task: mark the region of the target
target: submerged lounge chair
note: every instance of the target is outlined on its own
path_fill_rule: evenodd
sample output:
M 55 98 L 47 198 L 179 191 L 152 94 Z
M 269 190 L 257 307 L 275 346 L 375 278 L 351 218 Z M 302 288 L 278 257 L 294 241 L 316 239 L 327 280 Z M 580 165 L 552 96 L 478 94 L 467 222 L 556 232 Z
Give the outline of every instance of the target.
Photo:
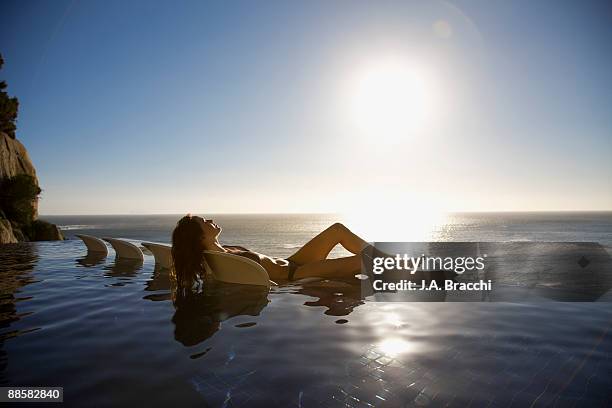
M 223 282 L 237 284 L 253 285 L 269 287 L 277 284 L 270 280 L 267 271 L 258 263 L 250 259 L 234 254 L 211 251 L 204 251 L 206 272 L 214 279 Z M 85 235 L 77 235 L 85 244 L 89 251 L 107 255 L 108 249 L 104 241 L 109 242 L 116 252 L 117 258 L 132 259 L 143 261 L 145 256 L 138 246 L 125 240 L 107 237 L 100 239 L 96 237 Z M 147 242 L 142 242 L 143 246 L 152 252 L 156 263 L 164 268 L 172 267 L 171 246 L 166 244 Z
M 267 271 L 258 263 L 250 259 L 233 254 L 211 251 L 204 251 L 206 261 L 205 266 L 206 270 L 214 279 L 222 282 L 238 284 L 254 285 L 270 287 L 274 282 L 270 281 Z M 167 268 L 171 268 L 171 246 L 167 244 L 163 244 L 147 242 L 141 244 L 152 252 L 157 263 L 161 266 Z
M 267 271 L 258 263 L 252 260 L 238 255 L 227 253 L 212 251 L 204 251 L 204 255 L 206 260 L 205 265 L 207 272 L 216 280 L 228 283 L 255 285 L 271 287 L 271 284 L 277 284 L 270 280 Z
M 171 268 L 172 264 L 171 251 L 171 247 L 166 244 L 155 243 L 149 242 L 142 242 L 141 244 L 150 251 L 153 255 L 157 264 L 163 268 Z
M 132 243 L 121 239 L 118 239 L 106 237 L 103 240 L 111 244 L 115 251 L 118 258 L 123 258 L 140 260 L 140 261 L 144 260 L 144 256 L 142 252 L 139 247 Z
M 107 246 L 104 241 L 98 238 L 93 236 L 77 234 L 76 236 L 82 240 L 86 246 L 89 253 L 94 253 L 106 256 L 108 254 L 108 250 Z

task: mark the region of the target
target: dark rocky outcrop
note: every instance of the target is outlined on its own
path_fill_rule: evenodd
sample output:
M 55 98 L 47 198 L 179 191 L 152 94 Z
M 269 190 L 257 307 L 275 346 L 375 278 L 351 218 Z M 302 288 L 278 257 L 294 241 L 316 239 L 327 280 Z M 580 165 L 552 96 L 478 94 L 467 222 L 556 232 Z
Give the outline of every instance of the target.
M 11 222 L 6 219 L 0 218 L 0 244 L 15 243 L 19 242 L 15 236 L 12 227 Z
M 64 238 L 60 229 L 56 225 L 43 220 L 36 220 L 31 224 L 30 239 L 33 241 L 42 241 L 63 240 Z
M 0 244 L 24 241 L 57 240 L 64 239 L 58 227 L 43 220 L 38 220 L 38 195 L 40 191 L 35 169 L 25 147 L 17 140 L 0 131 Z M 22 183 L 30 190 L 36 190 L 31 192 L 29 198 L 13 198 L 9 192 L 9 187 L 18 190 L 24 190 Z

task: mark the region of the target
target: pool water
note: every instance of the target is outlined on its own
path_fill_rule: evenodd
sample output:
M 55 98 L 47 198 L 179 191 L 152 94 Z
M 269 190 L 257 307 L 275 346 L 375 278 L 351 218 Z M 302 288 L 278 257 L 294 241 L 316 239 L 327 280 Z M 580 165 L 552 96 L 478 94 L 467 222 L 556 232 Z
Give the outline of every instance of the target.
M 173 303 L 167 271 L 156 269 L 151 255 L 142 263 L 115 261 L 113 252 L 106 258 L 88 257 L 80 240 L 0 246 L 0 380 L 3 386 L 63 386 L 66 405 L 109 406 L 135 404 L 139 406 L 282 407 L 515 406 L 604 406 L 612 404 L 612 310 L 607 303 L 379 303 L 360 298 L 360 286 L 340 281 L 325 281 L 274 288 L 269 292 L 258 287 L 212 284 L 202 294 L 183 302 Z

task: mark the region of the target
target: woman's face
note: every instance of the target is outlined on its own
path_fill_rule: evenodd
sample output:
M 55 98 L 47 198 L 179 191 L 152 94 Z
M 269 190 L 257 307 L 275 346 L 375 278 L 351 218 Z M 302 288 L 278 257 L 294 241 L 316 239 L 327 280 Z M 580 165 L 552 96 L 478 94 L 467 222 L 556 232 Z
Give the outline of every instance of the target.
M 214 241 L 218 236 L 222 230 L 222 228 L 216 224 L 210 219 L 206 219 L 199 217 L 197 218 L 201 224 L 202 228 L 204 232 L 204 239 L 207 240 Z

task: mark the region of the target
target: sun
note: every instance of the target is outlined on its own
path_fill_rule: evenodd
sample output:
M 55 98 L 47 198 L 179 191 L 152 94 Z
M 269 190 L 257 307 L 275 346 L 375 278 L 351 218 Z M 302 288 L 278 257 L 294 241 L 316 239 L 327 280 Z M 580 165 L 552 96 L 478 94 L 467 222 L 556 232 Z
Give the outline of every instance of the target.
M 433 105 L 434 90 L 431 77 L 425 68 L 416 61 L 403 57 L 388 57 L 379 59 L 363 66 L 356 72 L 350 83 L 349 114 L 351 122 L 360 130 L 369 136 L 405 136 L 410 133 L 421 129 L 428 123 L 433 112 Z

